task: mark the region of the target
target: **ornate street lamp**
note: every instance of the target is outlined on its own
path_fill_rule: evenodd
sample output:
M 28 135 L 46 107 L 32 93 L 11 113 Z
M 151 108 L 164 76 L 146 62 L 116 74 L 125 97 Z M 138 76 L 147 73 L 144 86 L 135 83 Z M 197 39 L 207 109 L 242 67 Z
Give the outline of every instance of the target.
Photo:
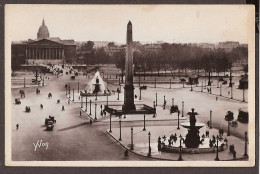
M 247 150 L 247 143 L 248 141 L 247 132 L 245 132 L 245 150 L 244 157 L 248 157 Z
M 155 106 L 155 102 L 153 102 L 154 104 L 154 111 L 153 118 L 155 118 L 155 113 L 156 109 Z
M 81 108 L 83 108 L 83 96 L 81 96 Z
M 156 77 L 155 79 L 155 89 L 156 87 Z
M 121 116 L 119 116 L 119 122 L 120 130 L 120 134 L 119 141 L 122 141 L 121 134 Z
M 144 115 L 144 126 L 143 131 L 146 131 L 145 122 L 145 113 Z
M 156 107 L 157 105 L 157 92 L 156 94 Z
M 111 124 L 111 113 L 110 115 L 110 128 L 109 133 L 112 133 Z
M 183 160 L 182 157 L 182 141 L 184 141 L 184 140 L 180 134 L 179 139 L 180 144 L 179 149 L 180 147 L 179 152 L 180 150 L 178 161 L 182 161 Z
M 201 92 L 203 92 L 203 83 L 202 81 Z
M 212 129 L 212 110 L 210 110 L 210 129 Z
M 215 161 L 219 161 L 218 152 L 218 147 L 219 137 L 218 134 L 216 138 L 217 142 L 217 148 Z
M 97 104 L 95 102 L 95 120 L 97 120 L 96 114 Z
M 182 101 L 182 117 L 184 117 L 184 101 Z
M 74 87 L 73 90 L 73 100 L 71 101 L 74 101 Z
M 150 130 L 148 134 L 149 146 L 148 153 L 148 157 L 151 157 L 151 150 L 150 141 L 151 135 Z
M 133 127 L 131 127 L 131 145 L 130 150 L 134 150 L 133 145 Z
M 180 129 L 179 124 L 179 117 L 180 113 L 178 109 L 178 125 L 177 129 Z
M 87 95 L 86 98 L 86 107 L 85 112 L 87 112 Z
M 92 115 L 91 112 L 91 107 L 92 101 L 90 99 L 90 115 Z

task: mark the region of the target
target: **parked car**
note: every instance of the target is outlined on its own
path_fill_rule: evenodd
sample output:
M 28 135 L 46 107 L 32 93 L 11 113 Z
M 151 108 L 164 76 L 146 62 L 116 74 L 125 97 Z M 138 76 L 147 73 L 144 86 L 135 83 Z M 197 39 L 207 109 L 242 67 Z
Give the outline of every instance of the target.
M 15 104 L 21 104 L 21 103 L 20 99 L 15 99 Z

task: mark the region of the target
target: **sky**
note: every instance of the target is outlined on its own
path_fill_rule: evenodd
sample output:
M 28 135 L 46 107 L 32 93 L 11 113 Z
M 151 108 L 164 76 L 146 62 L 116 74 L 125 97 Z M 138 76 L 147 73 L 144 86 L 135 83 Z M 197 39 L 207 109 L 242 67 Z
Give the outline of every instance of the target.
M 62 39 L 73 39 L 76 41 L 113 41 L 119 43 L 126 43 L 126 29 L 128 21 L 131 20 L 133 27 L 133 41 L 150 42 L 161 41 L 171 43 L 194 43 L 209 42 L 213 43 L 227 41 L 237 41 L 241 43 L 248 43 L 249 20 L 255 20 L 250 18 L 249 12 L 250 8 L 243 5 L 5 5 L 5 20 L 6 34 L 10 37 L 12 41 L 17 41 L 37 38 L 37 33 L 44 17 L 45 23 L 49 30 L 50 37 L 59 37 Z

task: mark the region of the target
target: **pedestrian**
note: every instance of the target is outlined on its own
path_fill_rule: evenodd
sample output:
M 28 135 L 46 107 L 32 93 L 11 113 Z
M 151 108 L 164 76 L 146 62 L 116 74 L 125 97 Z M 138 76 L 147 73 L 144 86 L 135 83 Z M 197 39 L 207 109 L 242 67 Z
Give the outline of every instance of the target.
M 62 111 L 64 111 L 65 110 L 64 105 L 62 107 Z
M 16 124 L 16 130 L 20 129 L 19 128 L 19 124 Z
M 92 120 L 90 118 L 90 125 L 92 125 Z
M 233 159 L 236 159 L 236 152 L 237 151 L 233 150 Z
M 81 115 L 81 110 L 80 112 L 80 117 Z
M 106 118 L 106 111 L 103 111 L 105 116 Z
M 211 94 L 211 88 L 209 89 L 210 91 Z
M 126 149 L 124 153 L 125 157 L 128 157 L 128 150 Z
M 207 125 L 209 128 L 210 124 L 210 121 L 207 121 Z
M 207 86 L 207 90 L 209 93 L 209 88 Z
M 216 95 L 216 100 L 217 102 L 218 98 Z

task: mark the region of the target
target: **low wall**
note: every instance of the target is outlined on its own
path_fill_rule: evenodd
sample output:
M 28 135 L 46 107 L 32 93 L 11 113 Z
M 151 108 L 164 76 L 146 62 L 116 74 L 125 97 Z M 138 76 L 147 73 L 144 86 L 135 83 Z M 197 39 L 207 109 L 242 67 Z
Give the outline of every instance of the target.
M 205 153 L 215 153 L 217 149 L 215 148 L 217 147 L 210 147 L 212 148 L 208 147 L 210 148 L 182 148 L 182 153 L 190 153 L 194 154 Z M 161 144 L 162 148 L 161 147 L 161 151 L 172 153 L 178 153 L 180 152 L 180 148 L 179 147 L 175 147 Z M 218 150 L 219 152 L 224 150 L 225 149 L 220 146 L 219 146 Z

